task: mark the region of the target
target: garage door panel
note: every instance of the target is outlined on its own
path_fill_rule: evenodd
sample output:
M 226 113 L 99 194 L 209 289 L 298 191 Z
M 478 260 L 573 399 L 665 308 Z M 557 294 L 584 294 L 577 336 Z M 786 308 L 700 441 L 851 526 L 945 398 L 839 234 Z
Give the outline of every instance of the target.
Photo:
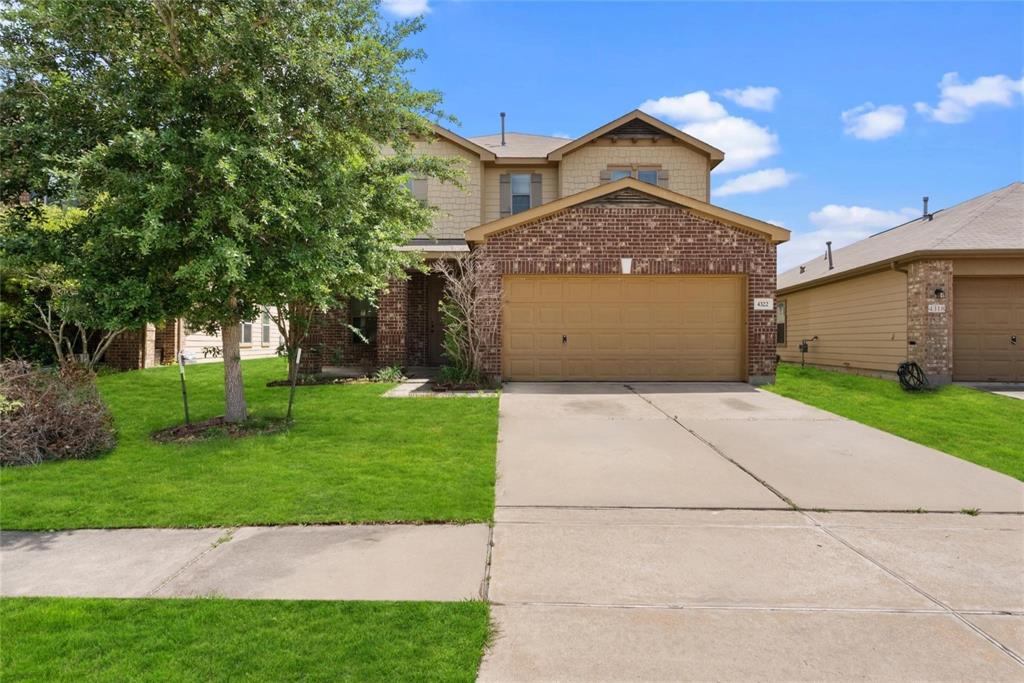
M 744 376 L 742 359 L 745 294 L 744 280 L 738 276 L 506 276 L 503 291 L 503 372 L 508 379 L 571 380 L 738 380 Z M 535 280 L 533 287 L 518 286 L 520 280 Z
M 617 326 L 622 324 L 621 315 L 621 306 L 609 304 L 593 304 L 591 307 L 593 324 L 597 326 Z
M 1024 381 L 1024 277 L 959 277 L 954 279 L 953 313 L 954 323 L 953 349 L 954 379 L 966 381 Z M 1015 346 L 1011 342 L 1012 335 L 1017 335 L 1018 342 Z

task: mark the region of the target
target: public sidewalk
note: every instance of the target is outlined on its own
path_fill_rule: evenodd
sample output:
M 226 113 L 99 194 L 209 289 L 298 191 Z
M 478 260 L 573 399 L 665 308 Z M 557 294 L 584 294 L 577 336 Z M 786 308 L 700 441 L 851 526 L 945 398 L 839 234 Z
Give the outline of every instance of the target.
M 490 528 L 485 524 L 465 525 L 378 525 L 249 527 L 242 528 L 79 530 L 52 532 L 3 532 L 0 536 L 0 593 L 4 596 L 161 597 L 210 596 L 261 599 L 378 600 L 417 600 L 450 601 L 481 599 L 485 596 Z

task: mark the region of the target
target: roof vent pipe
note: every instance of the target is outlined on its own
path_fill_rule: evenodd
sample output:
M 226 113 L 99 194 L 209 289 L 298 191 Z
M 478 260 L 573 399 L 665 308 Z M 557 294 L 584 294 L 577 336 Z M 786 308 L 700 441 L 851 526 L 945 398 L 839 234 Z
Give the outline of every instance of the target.
M 832 270 L 834 267 L 832 251 L 832 242 L 827 240 L 826 245 L 826 254 L 828 262 L 828 270 Z
M 501 126 L 501 145 L 504 146 L 506 145 L 505 132 L 505 122 L 506 112 L 500 112 Z
M 922 218 L 931 221 L 932 217 L 928 210 L 929 197 L 924 195 L 923 200 L 923 209 Z

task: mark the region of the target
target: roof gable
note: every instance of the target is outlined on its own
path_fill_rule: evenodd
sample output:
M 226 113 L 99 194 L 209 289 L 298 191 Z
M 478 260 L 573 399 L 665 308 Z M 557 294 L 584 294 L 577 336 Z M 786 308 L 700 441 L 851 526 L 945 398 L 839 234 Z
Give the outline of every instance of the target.
M 495 154 L 482 146 L 443 127 L 432 123 L 431 127 L 434 134 L 468 150 L 479 156 L 481 160 L 488 161 L 493 161 L 495 158 Z
M 598 203 L 608 204 L 615 203 L 619 205 L 654 202 L 669 206 L 680 206 L 700 215 L 764 235 L 774 243 L 786 242 L 791 232 L 777 226 L 712 205 L 666 189 L 629 177 L 601 185 L 540 205 L 529 210 L 474 227 L 465 232 L 467 242 L 484 242 L 489 235 L 508 230 L 576 206 Z
M 634 110 L 602 126 L 551 151 L 547 156 L 549 160 L 558 161 L 566 154 L 602 136 L 612 134 L 621 135 L 626 137 L 649 136 L 656 133 L 666 135 L 709 157 L 711 169 L 717 166 L 724 158 L 724 152 L 690 135 L 639 110 Z

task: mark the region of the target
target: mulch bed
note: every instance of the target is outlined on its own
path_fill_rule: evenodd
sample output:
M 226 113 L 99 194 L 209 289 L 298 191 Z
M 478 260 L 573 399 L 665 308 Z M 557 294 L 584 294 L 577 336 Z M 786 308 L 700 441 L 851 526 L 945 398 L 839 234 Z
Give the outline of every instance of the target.
M 251 420 L 241 423 L 227 423 L 222 416 L 213 418 L 185 425 L 179 425 L 162 429 L 152 433 L 153 440 L 163 443 L 176 443 L 187 442 L 225 435 L 235 438 L 265 434 L 272 434 L 285 430 L 289 424 L 282 418 L 278 418 L 262 420 Z
M 344 377 L 325 375 L 305 375 L 299 377 L 296 382 L 296 386 L 311 386 L 322 385 L 345 384 L 369 381 L 365 378 L 360 378 Z M 288 379 L 268 381 L 266 386 L 271 387 L 290 387 L 291 383 Z
M 434 382 L 430 384 L 431 390 L 435 392 L 460 391 L 474 391 L 485 390 L 490 388 L 476 383 Z

